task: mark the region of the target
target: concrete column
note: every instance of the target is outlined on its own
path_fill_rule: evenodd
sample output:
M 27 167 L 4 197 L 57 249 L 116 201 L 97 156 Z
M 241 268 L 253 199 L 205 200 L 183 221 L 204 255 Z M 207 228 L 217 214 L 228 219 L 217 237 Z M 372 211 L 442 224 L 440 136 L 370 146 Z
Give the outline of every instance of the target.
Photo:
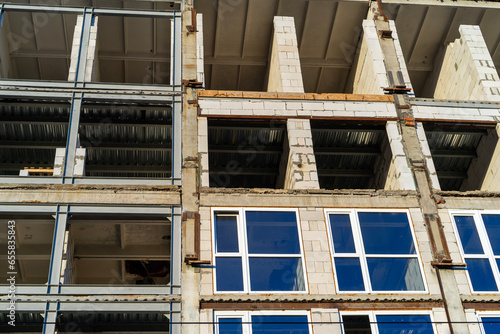
M 209 187 L 209 165 L 208 142 L 208 121 L 207 117 L 198 117 L 198 143 L 199 155 L 200 181 L 202 187 Z
M 315 334 L 339 334 L 343 333 L 342 329 L 340 325 L 340 315 L 337 309 L 311 309 L 313 326 L 313 330 Z
M 84 176 L 85 167 L 86 149 L 84 148 L 77 148 L 76 151 L 74 163 L 74 168 L 73 175 L 79 177 Z
M 276 16 L 273 21 L 274 27 L 274 31 L 271 54 L 271 61 L 269 71 L 268 92 L 304 92 L 298 47 L 294 22 L 294 17 L 284 17 Z
M 363 27 L 363 36 L 361 40 L 360 52 L 354 76 L 353 89 L 353 93 L 358 94 L 384 94 L 383 88 L 391 85 L 388 76 L 388 67 L 397 67 L 397 71 L 391 72 L 394 84 L 403 85 L 411 89 L 411 84 L 394 21 L 389 21 L 388 26 L 386 30 L 390 30 L 391 38 L 385 38 L 385 40 L 390 42 L 397 55 L 394 59 L 387 58 L 382 48 L 381 39 L 379 39 L 379 30 L 376 25 L 376 21 L 370 20 L 364 20 L 362 25 Z M 396 62 L 396 64 L 387 64 L 391 60 Z
M 500 101 L 500 79 L 486 45 L 479 26 L 461 25 L 459 28 L 460 38 L 449 44 L 446 50 L 439 77 L 434 93 L 434 98 L 441 99 L 473 100 Z
M 84 79 L 87 82 L 99 80 L 99 67 L 96 59 L 97 49 L 97 26 L 98 18 L 94 17 L 90 25 L 87 53 L 85 54 L 86 60 L 85 64 Z M 75 27 L 71 55 L 71 59 L 68 77 L 68 81 L 75 81 L 76 79 L 79 63 L 81 64 L 84 62 L 80 62 L 80 54 L 83 40 L 83 32 L 85 31 L 84 24 L 84 19 L 83 15 L 78 15 Z
M 437 174 L 428 143 L 422 123 L 418 122 L 416 125 L 416 129 L 417 137 L 419 141 L 422 154 L 425 160 L 431 183 L 432 188 L 437 190 L 441 190 Z
M 182 228 L 182 257 L 195 254 L 196 246 L 195 230 L 200 222 L 194 218 L 199 214 L 199 208 L 197 200 L 199 167 L 198 142 L 198 112 L 196 104 L 189 104 L 187 100 L 198 100 L 196 89 L 186 86 L 183 98 L 182 125 L 182 208 L 185 217 Z M 200 276 L 200 269 L 182 262 L 182 308 L 181 319 L 184 324 L 180 325 L 180 332 L 187 334 L 200 334 L 199 286 Z M 188 80 L 196 80 L 198 75 L 197 68 L 197 36 L 200 32 L 189 32 L 186 26 L 193 25 L 192 18 L 192 6 L 187 4 L 183 14 L 182 27 L 178 26 L 173 29 L 173 37 L 182 38 L 182 63 L 183 69 L 181 78 L 179 73 L 175 71 L 175 65 L 172 69 L 171 79 L 173 83 L 180 83 L 181 79 Z M 180 60 L 176 58 L 172 60 Z
M 402 142 L 402 135 L 400 132 L 398 123 L 395 121 L 388 121 L 386 125 L 386 130 L 389 140 L 389 144 L 392 154 L 392 158 L 385 186 L 384 188 L 388 190 L 415 190 L 415 185 L 410 167 L 409 166 Z
M 202 14 L 197 14 L 196 17 L 197 22 L 196 45 L 196 53 L 197 81 L 204 84 L 201 86 L 205 86 L 204 65 L 204 56 L 203 33 L 203 18 Z
M 64 166 L 65 162 L 65 148 L 56 148 L 56 152 L 54 162 L 53 172 L 53 176 L 62 177 L 63 175 Z
M 313 147 L 311 130 L 309 120 L 299 119 L 287 119 L 288 150 L 289 148 L 284 185 L 284 189 L 319 189 L 319 184 L 315 158 Z
M 287 119 L 287 141 L 285 145 L 280 171 L 280 177 L 279 188 L 282 182 L 285 189 L 319 189 L 319 184 L 315 158 L 313 148 L 311 128 L 309 120 L 299 119 Z M 300 63 L 297 40 L 295 32 L 294 19 L 291 17 L 280 17 L 278 16 L 274 18 L 274 32 L 270 67 L 269 71 L 268 92 L 304 92 Z

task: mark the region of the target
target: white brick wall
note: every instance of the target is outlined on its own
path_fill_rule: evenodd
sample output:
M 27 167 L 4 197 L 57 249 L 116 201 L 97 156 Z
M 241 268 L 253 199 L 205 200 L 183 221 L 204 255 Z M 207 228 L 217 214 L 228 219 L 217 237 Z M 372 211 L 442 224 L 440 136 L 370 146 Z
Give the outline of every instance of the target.
M 197 77 L 197 81 L 200 82 L 205 83 L 204 68 L 204 57 L 203 34 L 203 14 L 197 14 L 196 17 L 197 23 L 196 44 L 196 59 Z
M 353 92 L 363 94 L 383 94 L 383 87 L 389 87 L 384 60 L 384 56 L 380 44 L 374 20 L 363 20 L 363 36 L 359 59 L 354 81 Z
M 449 44 L 446 51 L 441 70 L 434 94 L 435 98 L 449 99 L 470 100 L 500 101 L 500 79 L 494 65 L 486 45 L 479 26 L 465 25 L 459 26 L 460 38 Z
M 368 117 L 373 118 L 396 118 L 397 116 L 393 103 L 387 102 L 338 101 L 318 100 L 253 99 L 235 98 L 200 98 L 199 103 L 201 110 L 201 115 L 224 115 L 247 116 L 276 116 L 295 117 L 299 116 L 320 117 L 355 117 L 364 118 Z
M 87 82 L 99 80 L 99 70 L 97 54 L 97 31 L 98 17 L 94 17 L 94 20 L 90 29 L 90 36 L 87 54 L 86 56 L 87 60 L 85 69 L 84 80 Z M 68 77 L 68 81 L 74 81 L 76 77 L 78 65 L 78 59 L 80 48 L 80 39 L 83 27 L 83 16 L 79 15 L 75 26 L 71 54 L 71 59 Z
M 276 16 L 273 21 L 274 25 L 274 30 L 271 59 L 271 63 L 269 73 L 268 92 L 304 92 L 303 84 L 296 32 L 293 17 L 286 17 Z
M 392 163 L 386 183 L 385 189 L 402 190 L 415 190 L 415 185 L 412 173 L 407 161 L 402 142 L 402 138 L 397 121 L 388 121 L 386 125 L 386 132 L 388 136 L 392 154 Z
M 471 121 L 489 121 L 496 122 L 500 121 L 500 108 L 496 109 L 488 108 L 482 108 L 480 103 L 477 108 L 467 107 L 468 108 L 460 107 L 446 107 L 437 105 L 427 106 L 416 105 L 412 106 L 412 110 L 416 119 L 445 120 L 449 121 L 451 120 L 462 121 L 466 120 Z

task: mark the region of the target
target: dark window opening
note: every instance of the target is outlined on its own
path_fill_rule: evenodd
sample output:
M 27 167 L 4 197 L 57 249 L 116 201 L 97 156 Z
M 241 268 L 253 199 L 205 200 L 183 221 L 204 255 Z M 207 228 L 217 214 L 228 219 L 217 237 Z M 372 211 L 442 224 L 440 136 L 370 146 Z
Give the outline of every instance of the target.
M 486 127 L 482 124 L 481 126 L 456 124 L 450 123 L 435 123 L 433 124 L 424 124 L 424 128 L 441 189 L 447 191 L 460 191 L 479 190 L 482 188 L 498 139 L 495 129 Z
M 311 121 L 312 136 L 320 186 L 324 189 L 351 189 L 384 188 L 392 156 L 384 125 L 369 125 L 354 123 L 329 122 L 323 121 Z
M 208 145 L 210 176 L 210 186 L 235 188 L 239 187 L 262 188 L 280 188 L 284 178 L 284 173 L 280 170 L 286 137 L 286 126 L 283 122 L 273 121 L 228 121 L 208 120 Z

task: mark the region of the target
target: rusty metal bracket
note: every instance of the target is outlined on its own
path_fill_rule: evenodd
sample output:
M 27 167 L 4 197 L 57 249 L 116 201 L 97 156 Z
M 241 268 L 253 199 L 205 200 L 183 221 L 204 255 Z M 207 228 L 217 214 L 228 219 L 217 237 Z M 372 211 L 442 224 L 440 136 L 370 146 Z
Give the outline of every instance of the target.
M 379 30 L 378 33 L 381 39 L 382 38 L 392 38 L 392 31 L 390 30 Z
M 392 87 L 387 87 L 383 88 L 385 94 L 408 94 L 411 90 L 411 88 L 408 88 L 404 85 L 396 85 Z
M 193 79 L 189 79 L 191 80 L 182 80 L 182 85 L 186 87 L 197 88 L 201 88 L 203 84 L 202 82 L 199 82 Z
M 415 121 L 414 117 L 404 117 L 405 125 L 408 126 L 414 127 L 415 125 Z
M 453 269 L 453 267 L 467 268 L 467 264 L 465 263 L 452 263 L 454 262 L 450 259 L 444 258 L 439 262 L 435 261 L 431 261 L 431 265 L 435 268 L 444 269 Z
M 191 20 L 192 25 L 187 25 L 186 27 L 189 32 L 196 32 L 197 30 L 196 14 L 196 10 L 194 9 L 192 9 L 191 12 L 192 17 Z
M 188 102 L 188 104 L 192 105 L 196 105 L 198 102 L 198 100 L 194 99 L 196 100 L 190 100 L 186 101 Z
M 200 216 L 198 212 L 192 211 L 185 211 L 182 216 L 182 220 L 185 221 L 189 219 L 194 219 L 194 244 L 195 250 L 194 254 L 186 254 L 184 260 L 186 264 L 194 266 L 205 265 L 210 265 L 212 261 L 206 260 L 199 260 L 200 248 Z

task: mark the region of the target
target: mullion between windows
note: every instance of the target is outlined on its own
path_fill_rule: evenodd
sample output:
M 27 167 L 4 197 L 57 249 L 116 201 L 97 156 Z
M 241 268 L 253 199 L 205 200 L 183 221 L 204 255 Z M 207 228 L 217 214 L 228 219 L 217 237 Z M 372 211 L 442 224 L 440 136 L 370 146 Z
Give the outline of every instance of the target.
M 250 271 L 249 267 L 248 246 L 248 238 L 247 233 L 246 218 L 245 214 L 246 210 L 242 207 L 239 211 L 240 220 L 238 222 L 240 228 L 238 230 L 242 232 L 239 235 L 239 239 L 242 243 L 242 249 L 241 247 L 242 257 L 242 262 L 243 280 L 244 292 L 250 292 Z
M 353 234 L 356 232 L 357 237 L 355 239 L 355 246 L 360 248 L 356 251 L 360 254 L 360 264 L 364 282 L 365 284 L 365 290 L 368 292 L 373 292 L 367 261 L 367 257 L 365 252 L 361 230 L 359 220 L 358 214 L 358 210 L 354 210 L 353 213 L 352 223 L 351 225 L 353 230 Z
M 492 249 L 490 240 L 485 227 L 484 222 L 482 218 L 482 214 L 478 212 L 475 214 L 474 219 L 475 224 L 478 231 L 479 237 L 483 247 L 483 250 L 490 264 L 492 272 L 496 282 L 497 287 L 497 291 L 500 291 L 500 272 L 499 274 L 500 267 L 499 269 L 495 260 L 496 258 Z M 494 269 L 497 268 L 497 270 Z

